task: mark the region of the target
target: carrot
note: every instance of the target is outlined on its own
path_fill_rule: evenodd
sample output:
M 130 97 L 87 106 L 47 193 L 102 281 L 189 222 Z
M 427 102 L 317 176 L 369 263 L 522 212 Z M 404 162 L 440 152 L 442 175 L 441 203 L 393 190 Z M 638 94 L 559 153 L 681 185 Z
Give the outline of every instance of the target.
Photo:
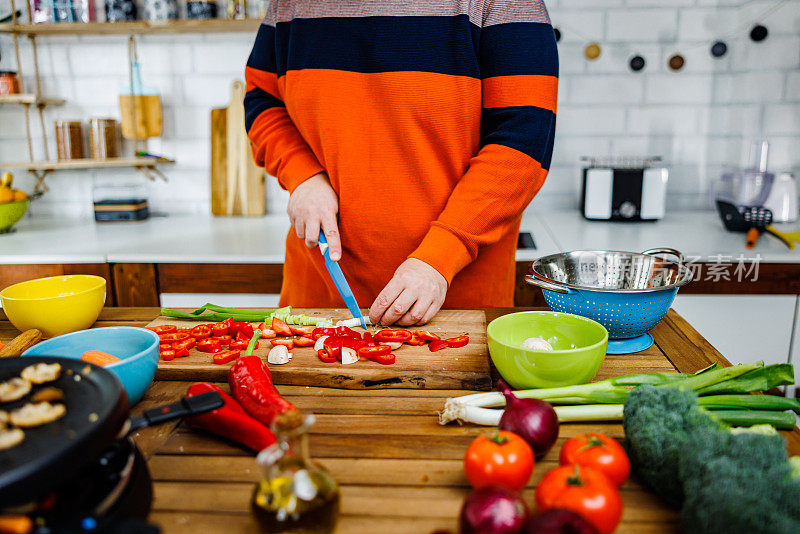
M 96 365 L 103 366 L 120 361 L 121 359 L 105 352 L 97 350 L 88 350 L 81 355 L 81 360 L 96 364 Z
M 26 534 L 33 529 L 33 522 L 29 517 L 21 515 L 5 515 L 0 517 L 0 533 L 5 534 Z

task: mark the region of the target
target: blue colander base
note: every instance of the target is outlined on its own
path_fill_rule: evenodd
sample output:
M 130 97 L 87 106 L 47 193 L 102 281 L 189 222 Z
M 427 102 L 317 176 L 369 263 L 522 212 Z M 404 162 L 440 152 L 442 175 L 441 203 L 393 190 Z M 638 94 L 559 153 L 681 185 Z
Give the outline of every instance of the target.
M 608 339 L 606 354 L 626 354 L 635 353 L 646 349 L 650 347 L 654 344 L 654 338 L 648 333 L 636 337 L 623 339 Z

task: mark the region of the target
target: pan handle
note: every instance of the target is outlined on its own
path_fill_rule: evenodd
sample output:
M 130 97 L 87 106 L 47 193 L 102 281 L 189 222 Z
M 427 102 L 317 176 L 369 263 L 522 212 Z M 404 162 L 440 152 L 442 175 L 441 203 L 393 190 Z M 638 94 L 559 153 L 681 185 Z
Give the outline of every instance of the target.
M 130 424 L 127 429 L 127 434 L 146 427 L 156 425 L 187 416 L 209 412 L 224 405 L 224 399 L 216 392 L 213 391 L 190 397 L 184 398 L 177 402 L 147 410 L 142 415 L 130 418 Z
M 666 247 L 656 248 L 646 250 L 641 253 L 647 255 L 655 255 L 664 254 L 674 256 L 678 259 L 678 264 L 683 264 L 685 260 L 684 255 L 679 251 L 675 249 Z
M 541 279 L 531 274 L 527 274 L 524 278 L 525 282 L 534 285 L 538 286 L 544 289 L 562 294 L 572 294 L 576 292 L 574 289 L 558 285 Z

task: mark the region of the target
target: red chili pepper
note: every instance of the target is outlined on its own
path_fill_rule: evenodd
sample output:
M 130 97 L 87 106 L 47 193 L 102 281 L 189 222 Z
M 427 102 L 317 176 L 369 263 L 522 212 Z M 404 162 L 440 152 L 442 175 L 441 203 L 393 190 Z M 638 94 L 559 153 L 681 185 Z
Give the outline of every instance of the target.
M 221 337 L 229 334 L 229 330 L 228 325 L 222 322 L 212 325 L 212 335 L 215 337 Z
M 430 351 L 433 352 L 446 348 L 449 346 L 447 341 L 445 340 L 438 340 L 440 341 L 435 341 L 431 342 L 428 346 Z
M 389 354 L 380 354 L 373 357 L 372 360 L 379 364 L 386 365 L 394 364 L 396 360 L 395 354 L 390 352 Z
M 240 405 L 229 395 L 216 385 L 201 382 L 192 384 L 189 388 L 186 396 L 190 397 L 212 391 L 218 392 L 224 401 L 224 406 L 206 413 L 188 417 L 184 420 L 190 427 L 200 429 L 211 433 L 240 443 L 254 451 L 260 451 L 276 442 L 276 438 L 270 429 L 248 415 Z
M 412 333 L 406 330 L 381 330 L 374 335 L 375 341 L 380 342 L 407 342 L 412 339 Z
M 246 350 L 249 343 L 248 341 L 242 341 L 236 340 L 238 341 L 232 341 L 229 345 L 229 349 L 234 350 Z
M 222 350 L 219 340 L 215 339 L 202 339 L 197 342 L 196 347 L 198 351 L 206 353 L 216 353 Z
M 391 348 L 387 345 L 379 345 L 375 346 L 365 346 L 358 349 L 359 357 L 363 357 L 368 359 L 372 359 L 377 356 L 382 355 L 391 354 Z
M 187 339 L 191 336 L 186 333 L 176 332 L 174 333 L 163 334 L 159 336 L 159 338 L 161 343 L 173 343 L 181 341 Z
M 467 345 L 469 341 L 469 338 L 466 334 L 461 336 L 453 337 L 445 340 L 449 348 L 458 348 L 463 347 Z
M 273 347 L 275 346 L 282 345 L 286 347 L 290 350 L 294 348 L 295 341 L 292 339 L 271 339 L 270 342 Z
M 272 331 L 273 329 L 277 335 L 286 336 L 292 336 L 293 334 L 291 328 L 282 320 L 277 317 L 273 317 L 271 323 Z
M 335 328 L 327 327 L 321 328 L 315 328 L 312 332 L 312 336 L 314 340 L 316 340 L 323 336 L 332 336 L 336 335 Z
M 315 344 L 315 340 L 312 339 L 307 337 L 300 337 L 294 340 L 294 345 L 298 347 L 305 347 L 312 346 Z
M 441 339 L 439 336 L 429 331 L 421 330 L 413 332 L 413 335 L 418 337 L 423 340 L 428 341 L 437 341 Z
M 415 334 L 413 334 L 411 339 L 405 342 L 407 344 L 414 346 L 418 346 L 425 345 L 426 343 L 427 342 Z
M 342 346 L 350 348 L 357 351 L 362 347 L 365 346 L 365 341 L 359 337 L 355 338 L 353 337 L 342 337 Z
M 171 350 L 164 350 L 166 351 L 161 351 L 160 354 L 161 359 L 165 360 L 166 361 L 170 361 L 174 359 L 176 355 L 175 351 Z
M 339 326 L 335 328 L 335 335 L 345 337 L 356 337 L 361 338 L 360 334 L 348 327 L 344 326 Z
M 368 332 L 364 332 L 362 338 L 364 342 L 364 346 L 371 347 L 376 346 L 377 344 L 374 340 L 372 334 Z
M 239 358 L 229 370 L 228 378 L 232 396 L 239 402 L 246 412 L 259 421 L 267 425 L 271 424 L 276 416 L 292 410 L 298 410 L 294 405 L 282 398 L 272 382 L 269 370 L 263 361 L 257 356 L 250 355 Z
M 323 346 L 327 349 L 329 354 L 333 356 L 337 359 L 341 359 L 341 352 L 343 344 L 342 342 L 342 338 L 335 336 L 330 336 L 323 342 Z
M 172 333 L 177 330 L 177 326 L 173 325 L 162 325 L 158 326 L 148 327 L 148 329 L 154 332 L 159 335 L 163 334 Z
M 319 359 L 325 363 L 333 363 L 337 361 L 337 357 L 332 351 L 329 347 L 324 347 L 317 352 Z
M 250 342 L 248 341 L 252 338 L 252 334 L 249 338 L 245 335 L 240 331 L 238 331 L 235 340 L 238 341 L 243 341 Z
M 269 327 L 264 323 L 259 323 L 258 328 L 261 332 L 261 338 L 266 339 L 271 339 L 277 336 L 276 332 Z
M 173 350 L 177 350 L 184 349 L 189 350 L 195 346 L 196 342 L 195 338 L 190 337 L 178 342 L 173 343 L 171 346 Z
M 191 336 L 198 340 L 210 337 L 212 333 L 212 329 L 205 325 L 198 325 L 191 329 Z
M 253 335 L 254 329 L 251 323 L 247 322 L 237 322 L 234 323 L 236 331 L 235 337 L 236 335 L 237 339 L 240 335 L 244 337 L 249 340 Z M 229 332 L 233 338 L 234 334 Z
M 314 327 L 310 326 L 290 326 L 291 331 L 297 336 L 306 337 L 311 337 Z
M 214 364 L 222 365 L 223 364 L 229 363 L 237 359 L 241 355 L 241 350 L 228 350 L 213 355 L 212 360 Z
M 174 349 L 175 354 L 174 355 L 175 358 L 185 357 L 189 356 L 189 350 L 185 348 Z
M 213 339 L 217 339 L 220 341 L 221 345 L 226 346 L 230 344 L 232 340 L 231 336 L 226 334 L 226 335 L 217 336 L 213 336 Z
M 162 351 L 167 350 L 171 350 L 173 346 L 173 344 L 167 343 L 161 343 L 159 346 L 159 350 Z

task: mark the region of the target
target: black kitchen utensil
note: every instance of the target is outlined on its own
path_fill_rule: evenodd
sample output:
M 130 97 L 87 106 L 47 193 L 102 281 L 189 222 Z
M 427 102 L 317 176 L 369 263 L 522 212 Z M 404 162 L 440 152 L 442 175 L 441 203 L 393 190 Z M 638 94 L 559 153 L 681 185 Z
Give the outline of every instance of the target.
M 200 395 L 148 411 L 141 416 L 128 419 L 129 409 L 127 397 L 121 384 L 112 373 L 98 366 L 76 359 L 49 357 L 0 358 L 0 382 L 18 376 L 25 367 L 38 363 L 59 363 L 62 368 L 60 377 L 55 381 L 33 387 L 31 393 L 18 401 L 0 404 L 1 409 L 9 412 L 25 404 L 37 391 L 46 387 L 55 387 L 63 391 L 63 400 L 58 401 L 66 406 L 66 414 L 58 420 L 36 427 L 24 429 L 25 439 L 21 444 L 0 452 L 0 508 L 7 509 L 14 505 L 23 505 L 40 499 L 54 489 L 62 487 L 76 476 L 88 464 L 94 461 L 112 445 L 134 430 L 192 414 L 206 412 L 222 406 L 224 402 L 217 393 Z
M 793 244 L 775 228 L 771 226 L 773 218 L 772 211 L 767 208 L 751 206 L 746 206 L 738 207 L 732 203 L 722 200 L 717 200 L 717 206 L 719 214 L 725 227 L 728 231 L 737 232 L 748 233 L 748 249 L 754 246 L 758 236 L 753 237 L 751 230 L 756 229 L 758 233 L 765 232 L 772 234 L 789 248 L 794 248 Z

